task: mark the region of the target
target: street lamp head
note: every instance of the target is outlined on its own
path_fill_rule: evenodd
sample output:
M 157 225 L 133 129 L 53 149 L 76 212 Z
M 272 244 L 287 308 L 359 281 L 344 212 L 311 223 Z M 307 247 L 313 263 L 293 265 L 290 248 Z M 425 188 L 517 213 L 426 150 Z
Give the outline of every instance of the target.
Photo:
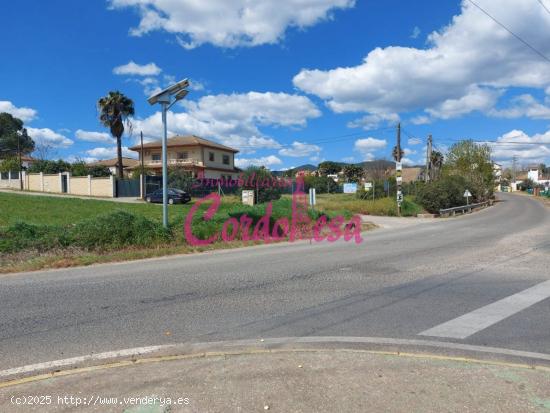
M 153 105 L 160 102 L 163 103 L 169 103 L 171 96 L 177 94 L 189 86 L 189 82 L 187 78 L 180 81 L 153 95 L 147 99 L 150 104 Z
M 181 100 L 185 98 L 189 92 L 188 90 L 184 89 L 176 93 L 175 98 L 176 102 L 177 101 Z

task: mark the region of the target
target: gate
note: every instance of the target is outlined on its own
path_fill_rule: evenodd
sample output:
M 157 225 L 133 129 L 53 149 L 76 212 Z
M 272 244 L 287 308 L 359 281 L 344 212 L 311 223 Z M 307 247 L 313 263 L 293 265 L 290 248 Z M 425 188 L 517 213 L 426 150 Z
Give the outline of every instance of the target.
M 68 179 L 67 174 L 62 174 L 61 177 L 61 192 L 63 193 L 67 193 L 68 191 Z
M 140 197 L 140 183 L 139 179 L 117 179 L 116 184 L 116 197 Z
M 162 176 L 146 176 L 145 179 L 145 194 L 149 194 L 157 190 L 158 189 L 162 188 Z

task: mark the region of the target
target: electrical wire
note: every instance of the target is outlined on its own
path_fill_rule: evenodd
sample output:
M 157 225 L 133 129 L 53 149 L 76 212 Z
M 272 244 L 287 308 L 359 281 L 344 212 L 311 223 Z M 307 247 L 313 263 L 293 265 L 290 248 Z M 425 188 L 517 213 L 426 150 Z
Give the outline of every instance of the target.
M 542 0 L 537 0 L 546 11 L 549 15 L 550 13 L 550 9 L 546 6 Z
M 488 12 L 472 0 L 467 0 L 482 12 L 507 31 L 526 46 L 534 52 L 545 60 L 550 62 L 550 58 L 549 58 L 540 51 L 533 46 L 518 35 L 494 17 Z

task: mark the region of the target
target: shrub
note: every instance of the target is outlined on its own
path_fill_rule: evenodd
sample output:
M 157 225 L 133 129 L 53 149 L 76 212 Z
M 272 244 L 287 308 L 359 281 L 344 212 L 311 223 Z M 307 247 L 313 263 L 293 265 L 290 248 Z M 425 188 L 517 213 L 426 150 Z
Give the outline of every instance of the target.
M 311 188 L 315 188 L 317 194 L 332 193 L 338 192 L 339 186 L 333 179 L 325 176 L 319 176 L 321 177 L 313 176 L 305 176 L 304 179 L 304 184 L 306 192 Z
M 170 232 L 162 227 L 159 223 L 151 220 L 140 215 L 136 215 L 121 210 L 108 214 L 102 215 L 79 222 L 71 229 L 73 245 L 88 249 L 105 249 L 116 248 L 133 245 L 140 246 L 144 246 L 170 240 L 171 236 Z
M 463 196 L 464 192 L 468 186 L 466 181 L 463 177 L 457 176 L 447 176 L 437 181 L 431 182 L 419 189 L 417 197 L 417 201 L 428 211 L 432 213 L 438 213 L 440 209 L 444 209 L 464 205 L 466 201 Z
M 6 253 L 15 252 L 21 250 L 29 249 L 39 251 L 45 251 L 68 246 L 71 242 L 70 237 L 66 229 L 60 226 L 50 225 L 35 225 L 22 222 L 18 222 L 2 230 L 0 228 L 0 253 Z
M 256 191 L 256 201 L 260 204 L 280 199 L 282 192 L 280 185 L 277 184 L 277 179 L 272 175 L 270 171 L 262 167 L 248 167 L 243 174 L 243 185 L 239 190 L 238 196 L 241 198 L 243 189 Z

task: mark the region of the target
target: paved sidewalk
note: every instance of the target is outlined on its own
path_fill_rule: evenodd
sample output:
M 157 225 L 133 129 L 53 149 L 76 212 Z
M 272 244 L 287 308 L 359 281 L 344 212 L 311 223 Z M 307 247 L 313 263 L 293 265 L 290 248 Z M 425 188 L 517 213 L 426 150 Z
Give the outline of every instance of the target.
M 376 215 L 362 215 L 362 220 L 365 222 L 370 222 L 376 225 L 381 228 L 400 228 L 442 221 L 441 218 L 434 218 L 430 217 L 428 218 L 406 217 L 374 216 Z
M 550 370 L 537 370 L 502 364 L 468 361 L 437 356 L 399 355 L 350 350 L 316 350 L 312 351 L 276 351 L 200 357 L 156 359 L 125 366 L 96 367 L 77 373 L 2 388 L 0 383 L 0 412 L 74 412 L 239 412 L 437 412 L 550 412 Z M 15 405 L 28 396 L 51 397 L 51 404 L 39 405 Z M 167 398 L 180 404 L 166 405 Z

